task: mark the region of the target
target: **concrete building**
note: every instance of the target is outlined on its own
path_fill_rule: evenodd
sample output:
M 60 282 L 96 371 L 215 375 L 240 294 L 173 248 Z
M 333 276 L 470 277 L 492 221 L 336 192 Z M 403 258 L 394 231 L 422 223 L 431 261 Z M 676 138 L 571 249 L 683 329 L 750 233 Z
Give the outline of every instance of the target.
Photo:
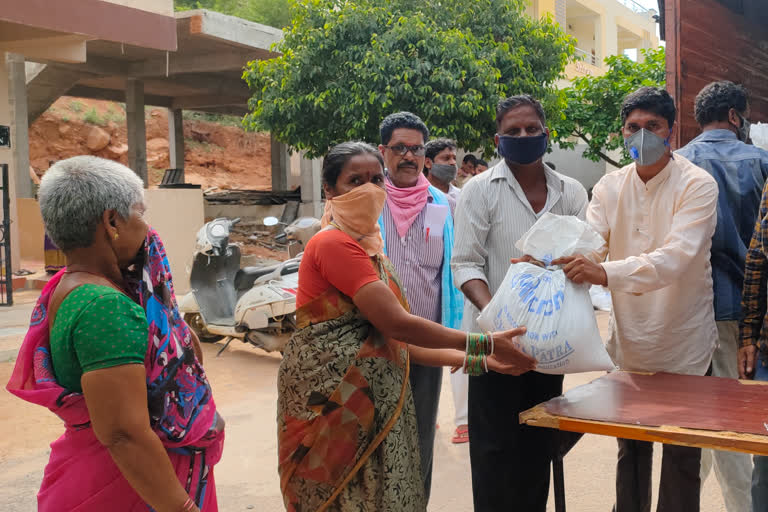
M 124 45 L 134 45 L 164 51 L 174 51 L 177 46 L 172 0 L 59 0 L 52 2 L 45 0 L 11 0 L 3 2 L 0 12 L 0 125 L 10 129 L 10 143 L 0 148 L 0 162 L 9 165 L 10 233 L 3 233 L 11 239 L 11 254 L 14 270 L 18 269 L 20 261 L 19 225 L 18 198 L 31 198 L 32 190 L 29 175 L 27 103 L 26 98 L 26 59 L 34 59 L 66 63 L 85 62 L 88 40 L 101 39 Z
M 527 15 L 537 18 L 550 15 L 561 25 L 567 34 L 576 39 L 576 55 L 582 59 L 566 67 L 566 75 L 569 79 L 579 76 L 603 74 L 605 70 L 603 63 L 605 57 L 627 53 L 637 55 L 639 50 L 659 47 L 659 40 L 656 34 L 657 28 L 657 12 L 646 8 L 633 0 L 529 0 Z
M 169 147 L 171 168 L 184 170 L 183 110 L 242 115 L 246 112 L 250 92 L 241 77 L 246 62 L 277 56 L 270 47 L 283 36 L 280 30 L 222 14 L 203 10 L 174 13 L 173 0 L 11 0 L 4 3 L 0 16 L 0 125 L 10 127 L 11 147 L 0 147 L 0 164 L 7 163 L 10 168 L 10 230 L 13 270 L 19 269 L 22 253 L 32 262 L 42 258 L 43 227 L 30 179 L 28 126 L 62 95 L 126 102 L 129 166 L 147 182 L 145 106 L 161 106 L 169 109 Z M 187 289 L 186 270 L 190 265 L 195 234 L 204 221 L 202 191 L 186 189 L 157 189 L 147 191 L 148 221 L 162 234 L 176 278 L 177 293 Z M 284 168 L 290 160 L 283 145 L 273 144 L 274 164 L 281 168 L 272 173 L 279 188 L 301 182 L 299 162 L 293 175 Z
M 241 77 L 243 67 L 250 61 L 275 57 L 272 46 L 282 38 L 281 30 L 207 10 L 173 12 L 173 0 L 60 0 L 53 4 L 47 0 L 9 0 L 0 13 L 0 127 L 7 126 L 11 132 L 11 147 L 0 147 L 0 163 L 10 164 L 10 231 L 13 270 L 19 270 L 22 259 L 32 263 L 43 258 L 43 228 L 29 173 L 28 126 L 62 95 L 125 102 L 129 166 L 147 182 L 145 106 L 160 106 L 169 109 L 168 137 L 171 168 L 184 170 L 183 110 L 242 115 L 247 112 L 250 92 Z M 187 289 L 186 271 L 190 267 L 195 234 L 204 221 L 203 199 L 201 190 L 157 189 L 147 191 L 148 221 L 162 234 L 176 277 L 177 293 Z M 322 215 L 319 161 L 304 161 L 299 154 L 290 155 L 285 145 L 272 140 L 272 173 L 273 191 L 295 190 L 301 184 L 302 196 L 301 215 Z
M 565 32 L 576 39 L 576 55 L 582 59 L 568 64 L 566 71 L 567 80 L 563 80 L 558 84 L 561 88 L 570 85 L 569 80 L 581 76 L 597 76 L 605 73 L 604 59 L 609 56 L 626 54 L 633 58 L 642 58 L 638 50 L 659 47 L 657 32 L 657 12 L 643 7 L 633 0 L 530 0 L 527 12 L 530 16 L 539 17 L 550 15 L 562 26 Z M 544 159 L 557 164 L 557 170 L 577 179 L 589 190 L 601 176 L 615 168 L 603 162 L 593 162 L 581 157 L 587 145 L 577 145 L 576 150 L 563 150 L 556 148 Z

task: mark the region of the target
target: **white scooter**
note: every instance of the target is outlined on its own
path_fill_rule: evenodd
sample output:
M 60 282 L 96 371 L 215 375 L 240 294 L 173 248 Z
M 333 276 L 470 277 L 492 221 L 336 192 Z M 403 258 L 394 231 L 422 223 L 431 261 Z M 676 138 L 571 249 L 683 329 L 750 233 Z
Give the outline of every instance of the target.
M 241 253 L 238 246 L 229 244 L 230 229 L 241 220 L 220 218 L 205 224 L 198 233 L 194 260 L 190 277 L 191 292 L 181 299 L 179 308 L 186 321 L 202 341 L 211 343 L 227 338 L 227 343 L 219 352 L 223 352 L 232 340 L 236 338 L 268 351 L 282 351 L 295 329 L 296 296 L 298 285 L 298 270 L 302 254 L 274 266 L 240 268 Z M 300 218 L 285 230 L 288 239 L 304 245 L 320 228 L 320 222 L 316 219 Z M 265 225 L 276 225 L 277 219 L 265 219 Z

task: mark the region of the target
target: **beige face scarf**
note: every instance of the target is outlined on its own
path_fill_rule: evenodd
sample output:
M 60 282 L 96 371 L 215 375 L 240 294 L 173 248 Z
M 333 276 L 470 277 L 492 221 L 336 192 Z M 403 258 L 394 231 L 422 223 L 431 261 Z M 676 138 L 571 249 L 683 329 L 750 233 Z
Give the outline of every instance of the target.
M 332 225 L 349 235 L 360 244 L 369 256 L 375 256 L 383 251 L 383 242 L 378 221 L 387 198 L 387 194 L 385 190 L 371 183 L 367 183 L 339 196 L 333 198 L 326 201 L 325 212 L 321 222 L 322 227 Z

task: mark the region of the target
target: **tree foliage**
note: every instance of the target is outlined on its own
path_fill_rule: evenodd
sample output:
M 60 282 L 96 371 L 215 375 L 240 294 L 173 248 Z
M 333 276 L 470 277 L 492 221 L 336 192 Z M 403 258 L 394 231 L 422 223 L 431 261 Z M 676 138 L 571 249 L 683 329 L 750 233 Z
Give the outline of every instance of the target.
M 533 20 L 523 14 L 523 0 L 357 0 L 298 0 L 293 9 L 292 25 L 284 31 L 284 40 L 276 47 L 283 55 L 271 60 L 250 62 L 243 75 L 253 93 L 244 123 L 252 129 L 266 130 L 296 150 L 307 150 L 310 156 L 322 156 L 332 144 L 351 139 L 378 141 L 379 121 L 392 112 L 407 110 L 420 115 L 435 137 L 454 137 L 463 148 L 482 148 L 489 155 L 493 150 L 495 107 L 500 97 L 527 92 L 543 100 L 551 112 L 558 107 L 558 94 L 553 87 L 574 51 L 573 41 L 549 18 Z
M 175 9 L 179 11 L 194 9 L 205 9 L 242 18 L 251 21 L 279 28 L 283 28 L 290 24 L 290 12 L 291 0 L 174 0 Z
M 663 87 L 665 83 L 665 49 L 661 47 L 655 50 L 641 50 L 642 62 L 636 62 L 623 55 L 608 57 L 605 61 L 609 71 L 601 76 L 587 76 L 574 79 L 571 86 L 562 90 L 564 98 L 564 108 L 549 120 L 552 133 L 551 140 L 564 148 L 573 149 L 577 143 L 586 143 L 588 147 L 582 156 L 593 161 L 604 160 L 618 168 L 632 161 L 623 146 L 620 113 L 622 102 L 625 96 L 642 86 L 650 86 Z M 623 151 L 621 159 L 617 160 L 607 154 L 621 148 Z

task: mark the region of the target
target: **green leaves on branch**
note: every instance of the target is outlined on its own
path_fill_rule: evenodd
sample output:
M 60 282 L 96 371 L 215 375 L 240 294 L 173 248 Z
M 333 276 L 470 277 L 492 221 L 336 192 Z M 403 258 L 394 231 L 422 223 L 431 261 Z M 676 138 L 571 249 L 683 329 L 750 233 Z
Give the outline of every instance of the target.
M 205 9 L 242 18 L 251 21 L 279 28 L 285 27 L 290 24 L 290 7 L 293 0 L 174 0 L 175 10 L 182 11 L 194 9 Z
M 417 0 L 298 0 L 292 9 L 292 25 L 284 30 L 284 39 L 276 48 L 283 55 L 271 60 L 250 62 L 243 76 L 253 92 L 244 124 L 251 129 L 266 130 L 296 150 L 305 150 L 313 157 L 323 156 L 331 145 L 351 139 L 379 142 L 378 123 L 389 113 L 404 110 L 414 112 L 426 122 L 435 137 L 454 137 L 462 147 L 492 153 L 496 103 L 503 96 L 526 93 L 541 99 L 552 113 L 561 103 L 554 85 L 574 51 L 573 41 L 549 17 L 535 22 L 523 14 L 522 0 L 454 0 L 450 1 Z
M 623 55 L 608 57 L 605 61 L 609 69 L 606 74 L 599 76 L 587 76 L 574 79 L 571 86 L 562 90 L 563 108 L 559 114 L 550 118 L 549 122 L 552 133 L 551 140 L 566 148 L 572 148 L 577 144 L 586 143 L 588 147 L 583 156 L 593 161 L 603 160 L 617 167 L 630 163 L 631 159 L 623 148 L 620 113 L 622 101 L 630 93 L 642 86 L 664 87 L 665 83 L 665 53 L 662 47 L 655 50 L 641 50 L 639 55 L 641 62 L 635 62 Z M 621 148 L 623 152 L 620 159 L 614 159 L 608 154 Z

